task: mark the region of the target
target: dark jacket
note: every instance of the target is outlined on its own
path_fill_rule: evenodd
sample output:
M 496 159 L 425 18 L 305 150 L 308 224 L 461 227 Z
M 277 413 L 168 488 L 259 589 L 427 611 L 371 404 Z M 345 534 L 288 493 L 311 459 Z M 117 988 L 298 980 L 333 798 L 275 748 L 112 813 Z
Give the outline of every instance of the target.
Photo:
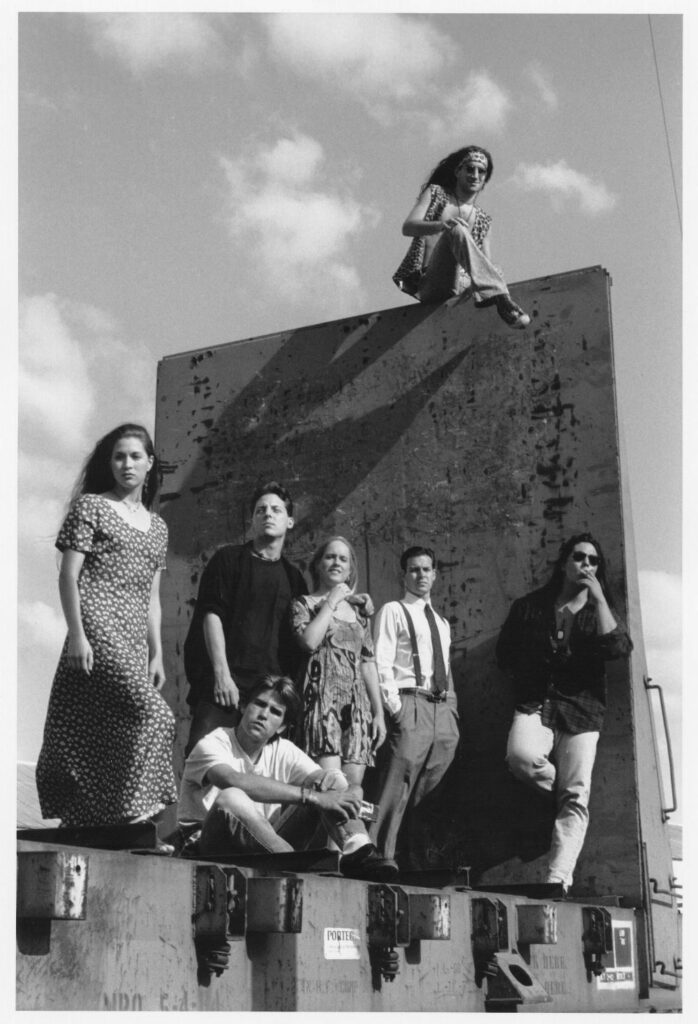
M 242 545 L 226 545 L 215 552 L 203 572 L 194 612 L 184 647 L 184 666 L 190 690 L 187 700 L 192 707 L 201 699 L 212 700 L 213 672 L 204 637 L 203 624 L 205 615 L 212 611 L 222 620 L 228 665 L 234 677 L 237 670 L 244 675 L 278 673 L 294 676 L 302 656 L 292 634 L 289 618 L 289 607 L 292 599 L 308 592 L 303 574 L 284 557 L 279 560 L 288 585 L 273 596 L 272 621 L 255 623 L 257 643 L 251 649 L 244 625 L 255 613 L 250 604 L 251 581 L 253 565 L 252 543 Z
M 618 627 L 601 636 L 597 631 L 597 618 L 594 606 L 588 602 L 575 616 L 568 645 L 562 649 L 554 641 L 556 627 L 554 609 L 555 591 L 548 585 L 514 601 L 497 641 L 496 654 L 499 667 L 513 677 L 517 706 L 530 710 L 547 702 L 552 705 L 547 716 L 549 722 L 556 719 L 571 732 L 578 732 L 588 728 L 600 729 L 606 704 L 606 676 L 605 661 L 627 656 L 632 649 L 632 643 L 624 626 L 613 610 Z

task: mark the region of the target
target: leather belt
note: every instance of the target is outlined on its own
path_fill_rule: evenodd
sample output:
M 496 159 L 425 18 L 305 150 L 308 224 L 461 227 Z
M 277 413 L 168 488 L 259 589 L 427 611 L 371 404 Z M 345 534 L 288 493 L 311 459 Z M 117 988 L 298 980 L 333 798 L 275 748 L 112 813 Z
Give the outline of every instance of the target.
M 440 703 L 446 700 L 449 691 L 442 691 L 438 693 L 432 692 L 420 687 L 402 687 L 398 689 L 398 695 L 401 696 L 404 694 L 409 695 L 417 695 L 421 696 L 426 700 L 433 703 Z

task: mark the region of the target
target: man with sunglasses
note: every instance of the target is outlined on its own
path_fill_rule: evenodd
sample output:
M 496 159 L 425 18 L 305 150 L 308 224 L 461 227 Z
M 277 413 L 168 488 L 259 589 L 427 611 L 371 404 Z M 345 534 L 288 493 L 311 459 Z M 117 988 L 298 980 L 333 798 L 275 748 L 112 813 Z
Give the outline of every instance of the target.
M 549 583 L 514 602 L 501 630 L 496 649 L 498 665 L 513 678 L 517 705 L 507 744 L 506 762 L 513 776 L 542 793 L 555 795 L 556 811 L 546 882 L 560 884 L 567 893 L 588 827 L 588 804 L 596 749 L 606 706 L 606 661 L 626 656 L 632 649 L 631 639 L 612 608 L 603 554 L 597 541 L 588 532 L 573 536 L 563 544 Z

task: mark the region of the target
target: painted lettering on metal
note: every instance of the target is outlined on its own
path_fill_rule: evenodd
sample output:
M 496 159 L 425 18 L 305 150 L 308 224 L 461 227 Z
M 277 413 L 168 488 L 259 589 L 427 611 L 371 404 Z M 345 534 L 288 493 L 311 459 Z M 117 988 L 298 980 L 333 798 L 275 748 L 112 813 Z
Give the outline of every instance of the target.
M 360 959 L 361 937 L 359 930 L 352 928 L 324 928 L 324 959 Z
M 143 1004 L 143 997 L 140 993 L 117 992 L 108 993 L 103 992 L 103 1009 L 110 1011 L 141 1011 L 144 1009 Z

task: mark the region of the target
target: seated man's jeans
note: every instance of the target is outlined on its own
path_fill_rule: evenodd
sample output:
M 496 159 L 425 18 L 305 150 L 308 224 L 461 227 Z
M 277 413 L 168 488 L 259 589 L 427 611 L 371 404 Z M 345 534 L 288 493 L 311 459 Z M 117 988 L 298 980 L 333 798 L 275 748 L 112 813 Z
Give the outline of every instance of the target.
M 443 232 L 435 245 L 419 286 L 418 297 L 421 302 L 436 302 L 471 291 L 475 293 L 474 300 L 476 305 L 488 305 L 495 301 L 498 295 L 508 295 L 508 288 L 499 270 L 478 247 L 466 227 L 459 224 Z
M 203 824 L 198 844 L 199 853 L 206 857 L 228 856 L 232 853 L 279 853 L 308 848 L 321 823 L 326 833 L 332 838 L 343 853 L 351 853 L 369 842 L 365 827 L 359 818 L 340 823 L 332 816 L 323 812 L 311 803 L 286 805 L 277 810 L 271 819 L 266 819 L 260 811 L 260 805 L 243 791 L 234 786 L 220 791 Z M 339 772 L 327 772 L 322 781 L 322 791 L 347 789 L 346 778 Z
M 540 711 L 529 714 L 517 711 L 508 735 L 506 761 L 509 769 L 516 778 L 542 792 L 553 793 L 556 801 L 557 813 L 553 831 L 546 881 L 571 885 L 574 870 L 585 839 L 589 818 L 588 807 L 592 774 L 599 735 L 598 730 L 573 734 L 560 729 L 551 729 L 542 724 Z

